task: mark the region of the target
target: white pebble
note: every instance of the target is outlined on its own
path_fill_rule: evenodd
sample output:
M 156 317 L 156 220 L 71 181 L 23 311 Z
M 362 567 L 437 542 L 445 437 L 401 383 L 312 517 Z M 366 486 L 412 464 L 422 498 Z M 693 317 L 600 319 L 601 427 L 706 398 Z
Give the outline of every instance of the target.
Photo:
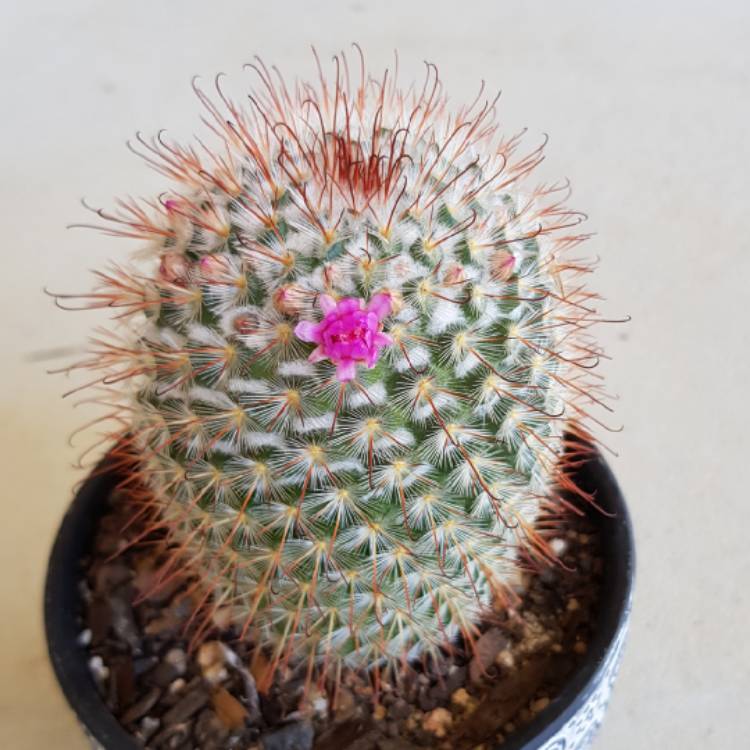
M 104 663 L 102 657 L 97 655 L 88 660 L 88 666 L 97 684 L 102 685 L 109 676 L 110 672 L 109 668 Z

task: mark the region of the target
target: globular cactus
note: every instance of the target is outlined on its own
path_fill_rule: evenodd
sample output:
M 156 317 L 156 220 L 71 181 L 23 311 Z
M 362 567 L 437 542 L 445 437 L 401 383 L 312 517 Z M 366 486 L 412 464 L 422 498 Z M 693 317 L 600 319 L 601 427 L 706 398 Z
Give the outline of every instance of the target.
M 267 650 L 274 664 L 307 664 L 311 674 L 403 662 L 421 654 L 437 654 L 460 634 L 472 641 L 479 621 L 511 595 L 523 563 L 552 556 L 542 530 L 560 504 L 560 490 L 575 490 L 569 469 L 579 458 L 591 407 L 603 402 L 591 371 L 600 351 L 587 332 L 598 320 L 594 296 L 582 287 L 590 266 L 568 254 L 584 237 L 574 231 L 582 216 L 565 208 L 567 184 L 524 187 L 542 157 L 542 146 L 519 157 L 520 137 L 499 137 L 493 100 L 450 111 L 433 65 L 422 86 L 402 92 L 389 72 L 376 79 L 338 57 L 334 79 L 288 86 L 260 63 L 252 66 L 261 81 L 244 108 L 230 99 L 217 79 L 218 105 L 196 87 L 217 146 L 182 147 L 163 138 L 139 139 L 134 149 L 174 183 L 168 194 L 150 202 L 121 202 L 117 213 L 98 212 L 110 233 L 147 240 L 153 260 L 138 270 L 116 267 L 102 275 L 88 305 L 114 308 L 123 327 L 95 341 L 83 366 L 96 370 L 120 441 L 139 456 L 137 477 L 150 492 L 135 510 L 153 513 L 174 544 L 174 556 L 164 580 L 187 568 L 200 574 L 203 612 L 229 612 L 241 630 Z

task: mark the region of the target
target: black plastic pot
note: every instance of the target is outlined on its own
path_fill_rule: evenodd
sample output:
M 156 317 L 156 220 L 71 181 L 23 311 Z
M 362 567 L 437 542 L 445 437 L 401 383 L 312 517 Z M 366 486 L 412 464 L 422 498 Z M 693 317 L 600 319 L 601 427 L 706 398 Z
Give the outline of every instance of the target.
M 578 484 L 596 495 L 597 502 L 610 516 L 591 510 L 591 517 L 603 536 L 604 582 L 599 618 L 585 658 L 556 699 L 529 724 L 502 744 L 503 750 L 583 750 L 588 747 L 602 719 L 619 663 L 629 620 L 635 565 L 633 534 L 625 501 L 610 468 L 598 454 L 579 471 Z M 117 481 L 117 475 L 106 471 L 106 460 L 81 487 L 62 521 L 50 557 L 45 589 L 44 614 L 49 653 L 57 677 L 67 699 L 92 741 L 107 750 L 135 750 L 141 746 L 121 726 L 102 701 L 88 668 L 85 649 L 77 644 L 81 628 L 79 617 L 81 606 L 79 588 L 80 562 L 91 550 L 96 524 L 106 508 L 106 500 Z

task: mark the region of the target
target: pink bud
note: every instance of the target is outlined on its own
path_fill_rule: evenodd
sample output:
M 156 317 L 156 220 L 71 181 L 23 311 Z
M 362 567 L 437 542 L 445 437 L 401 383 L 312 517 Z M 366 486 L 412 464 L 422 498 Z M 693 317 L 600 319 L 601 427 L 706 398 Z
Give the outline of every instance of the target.
M 283 314 L 292 315 L 298 315 L 305 307 L 305 298 L 311 294 L 305 291 L 302 287 L 296 284 L 287 284 L 274 291 L 272 297 L 272 303 L 275 309 Z
M 220 254 L 208 254 L 201 257 L 198 263 L 201 276 L 205 281 L 218 281 L 225 278 L 228 269 L 228 265 L 225 259 Z
M 494 252 L 490 260 L 492 278 L 496 280 L 507 281 L 511 276 L 515 270 L 516 260 L 515 256 L 507 250 L 501 249 Z
M 189 263 L 185 257 L 179 252 L 169 252 L 162 255 L 160 259 L 159 274 L 167 282 L 178 284 L 184 283 L 187 279 L 189 272 Z
M 459 285 L 464 283 L 466 279 L 464 268 L 458 264 L 453 264 L 447 268 L 443 279 L 444 283 L 450 285 Z

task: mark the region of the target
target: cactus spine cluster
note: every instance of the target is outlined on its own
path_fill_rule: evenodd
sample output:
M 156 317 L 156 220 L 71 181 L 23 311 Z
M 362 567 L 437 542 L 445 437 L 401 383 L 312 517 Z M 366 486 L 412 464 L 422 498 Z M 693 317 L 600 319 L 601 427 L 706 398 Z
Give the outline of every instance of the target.
M 521 138 L 498 136 L 494 102 L 478 97 L 471 106 L 450 111 L 433 65 L 423 85 L 403 92 L 388 72 L 376 79 L 339 56 L 333 79 L 289 86 L 260 63 L 252 66 L 260 81 L 243 107 L 229 98 L 218 79 L 215 101 L 195 86 L 217 146 L 180 146 L 163 138 L 139 139 L 133 148 L 173 182 L 169 193 L 154 201 L 121 202 L 116 212 L 97 211 L 109 233 L 146 240 L 153 260 L 136 270 L 119 266 L 101 274 L 89 306 L 114 308 L 121 324 L 111 337 L 98 337 L 82 366 L 93 369 L 116 427 L 109 431 L 139 456 L 138 478 L 149 488 L 147 506 L 176 545 L 171 574 L 186 561 L 201 575 L 204 612 L 229 611 L 242 631 L 266 648 L 275 664 L 304 663 L 317 672 L 399 663 L 421 654 L 436 654 L 460 634 L 471 640 L 484 613 L 505 600 L 525 559 L 550 555 L 540 528 L 557 506 L 560 487 L 570 489 L 568 436 L 585 434 L 591 406 L 602 403 L 591 370 L 600 352 L 587 333 L 598 317 L 581 279 L 591 269 L 569 253 L 584 238 L 573 229 L 582 217 L 564 207 L 566 184 L 528 187 L 528 175 L 542 159 L 542 147 L 519 156 Z

